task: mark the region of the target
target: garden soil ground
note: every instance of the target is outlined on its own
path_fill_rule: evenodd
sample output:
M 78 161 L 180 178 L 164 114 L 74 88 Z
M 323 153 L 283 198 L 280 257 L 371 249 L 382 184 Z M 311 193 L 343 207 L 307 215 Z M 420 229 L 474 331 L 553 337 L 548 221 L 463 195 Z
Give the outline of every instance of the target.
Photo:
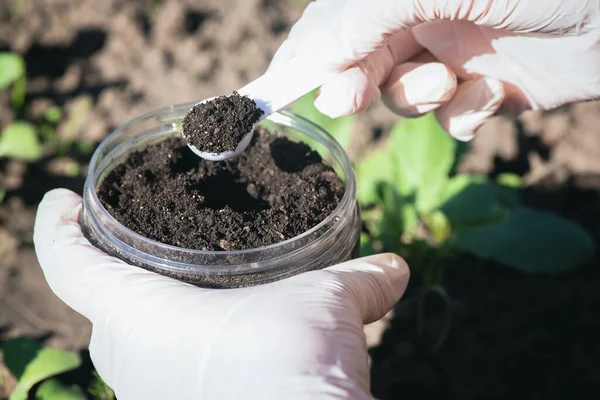
M 143 1 L 41 0 L 34 2 L 14 1 L 0 3 L 0 50 L 12 49 L 25 55 L 29 76 L 27 116 L 34 117 L 49 99 L 65 108 L 68 122 L 60 124 L 59 135 L 97 142 L 116 126 L 155 107 L 230 93 L 261 73 L 303 8 L 295 3 L 271 0 Z M 580 271 L 557 277 L 529 277 L 486 262 L 465 258 L 447 266 L 445 284 L 452 299 L 452 329 L 442 348 L 431 356 L 416 335 L 414 286 L 387 318 L 366 328 L 372 359 L 372 386 L 374 395 L 381 399 L 430 398 L 459 399 L 495 399 L 514 398 L 579 399 L 596 398 L 600 392 L 600 282 L 599 257 Z M 525 174 L 528 203 L 579 221 L 600 242 L 600 103 L 590 102 L 545 113 L 528 113 L 517 119 L 497 118 L 483 127 L 461 169 L 492 174 L 509 171 Z M 90 323 L 61 303 L 47 287 L 32 248 L 32 229 L 36 207 L 46 190 L 63 186 L 81 192 L 84 174 L 66 174 L 63 159 L 46 159 L 34 165 L 0 160 L 0 182 L 10 190 L 0 209 L 0 336 L 27 334 L 46 338 L 48 344 L 78 351 L 86 347 L 91 330 Z M 378 103 L 360 117 L 360 127 L 349 152 L 353 157 L 377 144 L 396 119 Z M 434 307 L 425 322 L 426 332 L 435 337 L 444 314 Z M 11 120 L 7 95 L 0 96 L 0 127 Z M 0 390 L 0 398 L 4 397 L 11 383 L 8 379 Z M 77 160 L 85 172 L 86 158 Z

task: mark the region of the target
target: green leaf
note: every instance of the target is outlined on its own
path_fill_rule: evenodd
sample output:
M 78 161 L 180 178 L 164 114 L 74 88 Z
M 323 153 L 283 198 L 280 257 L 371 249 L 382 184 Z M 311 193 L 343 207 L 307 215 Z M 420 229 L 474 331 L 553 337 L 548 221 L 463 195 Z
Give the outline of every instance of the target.
M 49 107 L 48 108 L 44 113 L 44 119 L 48 122 L 55 125 L 59 123 L 62 118 L 62 111 L 59 106 L 54 105 Z
M 578 268 L 590 260 L 594 256 L 595 248 L 593 240 L 579 225 L 559 216 L 524 207 L 519 207 L 508 211 L 500 223 L 476 226 L 462 225 L 457 226 L 453 233 L 453 239 L 457 248 L 470 252 L 482 258 L 494 260 L 523 272 L 535 274 L 550 274 L 564 272 Z
M 114 400 L 115 398 L 114 392 L 104 381 L 100 376 L 97 371 L 94 370 L 92 374 L 92 380 L 88 389 L 88 393 L 91 395 L 94 400 Z
M 466 189 L 469 185 L 482 184 L 487 184 L 489 181 L 487 177 L 483 175 L 475 174 L 459 174 L 461 175 L 456 175 L 450 178 L 448 182 L 441 200 L 442 204 L 443 203 L 454 197 Z
M 450 179 L 445 193 L 443 197 L 443 201 L 439 208 L 448 218 L 454 224 L 472 224 L 491 223 L 503 217 L 506 210 L 518 205 L 520 201 L 519 193 L 516 190 L 498 186 L 491 182 L 485 177 L 478 175 L 458 175 Z
M 4 345 L 4 352 L 5 362 L 10 371 L 18 378 L 18 383 L 9 399 L 12 400 L 21 400 L 26 398 L 29 391 L 34 385 L 52 376 L 77 368 L 81 362 L 80 358 L 77 354 L 52 348 L 43 348 L 36 342 L 27 338 L 15 338 L 7 341 Z
M 4 199 L 6 194 L 6 190 L 2 187 L 0 187 L 0 204 L 2 203 Z
M 383 150 L 379 150 L 374 152 L 363 158 L 356 164 L 354 168 L 357 181 L 357 196 L 360 204 L 364 206 L 373 203 L 378 200 L 377 185 L 381 182 L 386 182 L 393 183 L 395 174 L 394 167 L 393 155 L 388 152 Z
M 36 133 L 35 127 L 31 124 L 24 122 L 14 122 L 5 127 L 0 134 L 0 157 L 8 157 L 28 161 L 37 161 L 42 155 L 42 149 Z
M 352 139 L 353 134 L 356 121 L 356 115 L 332 119 L 318 111 L 314 105 L 316 89 L 297 100 L 290 108 L 292 112 L 301 116 L 309 120 L 322 128 L 334 137 L 339 144 L 345 149 L 347 149 Z
M 455 159 L 455 140 L 449 136 L 437 122 L 433 114 L 430 113 L 422 117 L 413 119 L 405 119 L 397 123 L 392 130 L 389 145 L 391 150 L 396 156 L 397 166 L 396 185 L 400 194 L 404 195 L 415 192 L 417 208 L 420 212 L 429 211 L 438 205 L 447 183 L 449 174 Z
M 511 188 L 517 189 L 521 187 L 521 178 L 518 174 L 508 173 L 501 173 L 503 174 L 499 174 L 496 178 L 496 182 L 498 185 L 505 186 Z
M 390 249 L 396 249 L 400 242 L 401 237 L 404 235 L 413 236 L 418 225 L 419 220 L 417 211 L 415 207 L 414 196 L 400 196 L 393 185 L 386 182 L 380 182 L 377 187 L 378 195 L 383 205 L 383 213 L 376 230 L 383 243 Z
M 433 210 L 433 211 L 423 216 L 423 219 L 427 225 L 433 237 L 437 243 L 442 243 L 446 241 L 449 237 L 451 233 L 451 224 L 449 220 L 445 214 L 439 210 Z
M 27 80 L 25 74 L 16 80 L 13 84 L 11 95 L 11 103 L 13 110 L 20 111 L 24 105 L 25 101 L 26 89 Z
M 373 247 L 371 237 L 367 234 L 363 232 L 363 233 L 360 234 L 360 257 L 364 257 L 376 254 L 377 252 Z
M 80 154 L 80 155 L 89 156 L 94 152 L 95 146 L 93 142 L 89 140 L 85 139 L 81 139 L 75 142 L 76 151 Z
M 43 347 L 39 342 L 25 337 L 18 337 L 16 338 L 8 339 L 3 346 L 3 352 L 4 362 L 6 366 L 11 373 L 17 380 L 21 378 L 27 366 L 36 356 Z
M 14 53 L 6 52 L 2 52 L 0 55 L 0 90 L 6 89 L 12 84 L 25 75 L 25 64 L 21 56 Z
M 41 384 L 37 390 L 35 396 L 35 400 L 86 400 L 86 397 L 80 388 L 74 385 L 70 386 L 65 385 L 57 379 L 49 379 Z

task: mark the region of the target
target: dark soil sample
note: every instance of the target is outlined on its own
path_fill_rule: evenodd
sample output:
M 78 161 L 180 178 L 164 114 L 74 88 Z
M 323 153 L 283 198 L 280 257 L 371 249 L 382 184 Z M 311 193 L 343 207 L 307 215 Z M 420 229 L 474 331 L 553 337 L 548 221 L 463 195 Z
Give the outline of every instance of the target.
M 187 142 L 203 152 L 214 153 L 221 153 L 225 151 L 234 151 L 239 143 L 245 135 L 252 130 L 254 125 L 264 112 L 260 109 L 252 99 L 234 92 L 231 96 L 220 96 L 208 102 L 195 105 L 185 116 L 182 123 L 182 135 Z
M 220 162 L 212 162 L 201 159 L 192 152 L 181 138 L 173 137 L 131 153 L 104 178 L 97 189 L 99 198 L 110 214 L 127 227 L 149 238 L 180 247 L 202 250 L 237 250 L 261 247 L 294 237 L 312 228 L 332 213 L 342 198 L 345 189 L 342 180 L 331 168 L 323 163 L 321 157 L 304 143 L 298 143 L 264 130 L 257 129 L 247 150 L 236 159 Z

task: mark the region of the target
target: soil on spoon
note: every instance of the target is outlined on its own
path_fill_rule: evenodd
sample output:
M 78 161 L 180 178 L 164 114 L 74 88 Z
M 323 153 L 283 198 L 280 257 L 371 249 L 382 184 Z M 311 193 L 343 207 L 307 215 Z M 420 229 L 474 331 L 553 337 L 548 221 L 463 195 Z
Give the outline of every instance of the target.
M 254 124 L 258 121 L 263 112 L 252 99 L 234 92 L 231 96 L 221 96 L 205 103 L 195 105 L 185 116 L 182 123 L 182 135 L 188 144 L 195 146 L 200 151 L 210 153 L 221 153 L 225 151 L 234 151 L 244 136 L 253 129 Z
M 344 193 L 344 184 L 338 175 L 328 166 L 323 163 L 319 154 L 303 143 L 294 142 L 278 134 L 272 134 L 265 130 L 257 129 L 249 146 L 239 157 L 216 163 L 201 159 L 190 150 L 182 138 L 173 137 L 131 153 L 102 180 L 97 190 L 100 199 L 104 206 L 120 223 L 149 238 L 165 243 L 185 248 L 203 250 L 241 250 L 273 244 L 296 236 L 314 227 L 334 211 Z

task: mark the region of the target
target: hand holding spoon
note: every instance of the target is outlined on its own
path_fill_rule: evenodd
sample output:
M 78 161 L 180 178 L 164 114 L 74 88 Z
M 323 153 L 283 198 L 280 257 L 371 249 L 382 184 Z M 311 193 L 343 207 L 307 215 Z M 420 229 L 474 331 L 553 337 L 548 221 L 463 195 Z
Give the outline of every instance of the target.
M 182 128 L 182 135 L 188 143 L 188 147 L 201 158 L 213 161 L 222 161 L 235 157 L 244 151 L 250 143 L 254 130 L 252 126 L 275 112 L 284 108 L 312 90 L 320 86 L 324 82 L 326 75 L 304 70 L 306 66 L 297 63 L 286 66 L 285 70 L 269 71 L 232 94 L 227 101 L 224 97 L 207 99 L 199 102 L 190 109 L 184 118 Z M 215 139 L 219 139 L 217 135 L 234 134 L 237 138 L 237 145 L 234 149 L 230 142 L 230 149 L 225 149 L 221 146 L 214 146 Z M 223 110 L 218 107 L 238 108 L 238 110 Z M 234 131 L 239 128 L 245 130 L 249 128 L 245 133 Z M 199 141 L 199 137 L 212 139 Z M 217 147 L 217 151 L 211 151 L 211 147 Z M 206 127 L 202 120 L 207 120 Z

